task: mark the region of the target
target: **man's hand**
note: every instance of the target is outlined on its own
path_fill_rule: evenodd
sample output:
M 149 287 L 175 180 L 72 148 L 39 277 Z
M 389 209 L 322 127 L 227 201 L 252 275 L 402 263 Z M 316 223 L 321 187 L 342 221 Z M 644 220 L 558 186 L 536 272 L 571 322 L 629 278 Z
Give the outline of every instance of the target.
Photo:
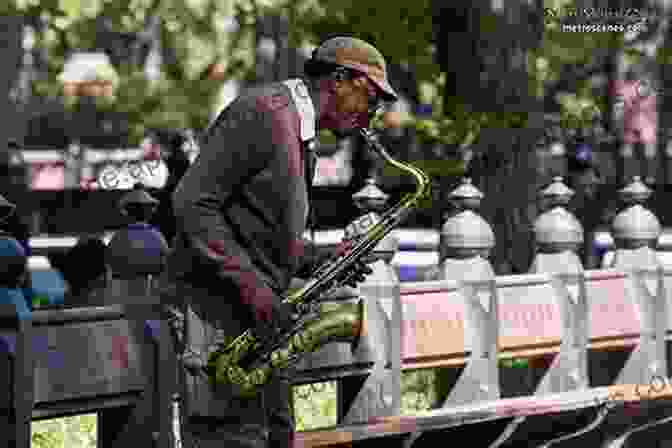
M 366 259 L 362 260 L 355 262 L 354 266 L 349 269 L 349 274 L 344 274 L 348 277 L 344 285 L 354 288 L 356 287 L 358 283 L 365 281 L 367 275 L 371 274 L 373 271 L 366 263 Z
M 348 278 L 343 285 L 355 288 L 358 283 L 365 281 L 367 275 L 371 274 L 373 271 L 368 265 L 377 261 L 380 257 L 375 254 L 369 254 L 359 259 L 347 272 L 342 274 L 341 279 Z M 341 241 L 334 249 L 322 253 L 318 260 L 319 260 L 318 266 L 327 261 L 335 257 L 339 257 L 346 256 L 352 249 L 356 242 L 353 239 Z
M 276 329 L 284 329 L 289 327 L 293 322 L 293 306 L 282 303 L 283 298 L 275 293 L 269 288 L 260 288 L 253 294 L 243 294 L 243 300 L 246 305 L 250 306 L 254 314 L 256 329 L 257 333 L 261 336 L 272 336 Z

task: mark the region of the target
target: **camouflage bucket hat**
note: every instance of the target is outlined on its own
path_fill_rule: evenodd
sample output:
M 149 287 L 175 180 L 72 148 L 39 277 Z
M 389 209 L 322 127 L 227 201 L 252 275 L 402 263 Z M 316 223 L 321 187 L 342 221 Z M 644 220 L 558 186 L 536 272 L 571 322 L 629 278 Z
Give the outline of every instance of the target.
M 398 100 L 398 95 L 388 82 L 387 67 L 384 57 L 374 46 L 360 39 L 349 37 L 336 37 L 326 41 L 316 49 L 313 58 L 317 60 L 337 64 L 363 73 L 383 91 L 386 101 L 393 102 Z

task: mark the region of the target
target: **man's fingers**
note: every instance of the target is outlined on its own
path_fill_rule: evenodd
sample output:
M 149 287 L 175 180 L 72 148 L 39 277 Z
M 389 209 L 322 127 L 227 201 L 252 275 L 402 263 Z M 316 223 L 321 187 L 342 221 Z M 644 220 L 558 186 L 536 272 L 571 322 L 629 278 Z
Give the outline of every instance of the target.
M 361 265 L 357 270 L 357 275 L 360 276 L 365 276 L 370 274 L 373 273 L 373 270 L 369 267 L 365 265 Z
M 272 337 L 274 332 L 271 325 L 265 320 L 259 320 L 256 324 L 256 332 L 258 336 L 263 339 L 267 339 Z
M 379 260 L 380 258 L 379 256 L 372 254 L 365 256 L 360 262 L 361 264 L 366 265 L 372 264 Z
M 272 309 L 263 307 L 265 308 L 258 308 L 256 314 L 256 316 L 257 320 L 265 325 L 272 321 Z
M 357 266 L 358 270 L 362 271 L 368 274 L 369 273 L 373 272 L 372 268 L 369 266 L 366 260 L 360 260 L 359 262 L 358 260 Z

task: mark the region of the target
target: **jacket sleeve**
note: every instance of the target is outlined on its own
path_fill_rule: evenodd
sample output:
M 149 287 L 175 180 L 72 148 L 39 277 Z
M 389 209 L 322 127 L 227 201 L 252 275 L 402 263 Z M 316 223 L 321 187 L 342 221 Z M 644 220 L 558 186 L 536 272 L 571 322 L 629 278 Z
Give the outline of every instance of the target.
M 248 303 L 258 294 L 269 287 L 257 275 L 249 256 L 236 240 L 234 232 L 221 212 L 229 201 L 237 192 L 237 187 L 265 168 L 272 159 L 274 151 L 272 132 L 272 113 L 253 100 L 238 99 L 212 124 L 201 144 L 201 153 L 186 173 L 173 195 L 173 204 L 178 230 L 186 240 L 192 255 L 191 260 L 197 264 L 192 270 L 199 273 L 212 272 L 228 288 L 234 288 L 243 302 Z
M 300 260 L 299 266 L 294 275 L 297 278 L 305 280 L 309 279 L 314 271 L 323 264 L 333 258 L 343 255 L 351 246 L 352 242 L 342 241 L 334 247 L 319 247 L 313 242 L 304 238 L 303 255 Z
M 302 241 L 303 245 L 303 255 L 300 259 L 297 270 L 293 275 L 297 278 L 306 280 L 310 278 L 312 273 L 319 267 L 321 263 L 327 260 L 331 256 L 332 252 L 324 248 L 319 248 L 316 244 L 309 240 L 304 238 Z

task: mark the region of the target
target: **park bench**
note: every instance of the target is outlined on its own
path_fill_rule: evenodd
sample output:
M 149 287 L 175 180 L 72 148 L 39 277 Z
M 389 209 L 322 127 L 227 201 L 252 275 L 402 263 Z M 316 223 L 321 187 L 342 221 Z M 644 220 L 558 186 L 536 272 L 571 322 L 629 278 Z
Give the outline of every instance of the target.
M 108 307 L 36 311 L 30 324 L 12 335 L 6 327 L 1 333 L 6 352 L 24 363 L 11 362 L 15 373 L 4 383 L 14 391 L 13 399 L 0 400 L 0 407 L 29 410 L 32 420 L 96 411 L 101 411 L 100 438 L 115 439 L 113 423 L 132 417 L 142 421 L 161 408 L 156 403 L 169 393 L 158 393 L 161 372 L 157 323 L 147 308 L 143 311 L 121 306 Z M 464 335 L 468 332 L 475 335 L 478 329 L 469 329 L 468 308 L 460 298 L 464 288 L 456 281 L 435 281 L 400 285 L 400 298 L 404 320 L 404 341 L 401 345 L 401 369 L 406 370 L 434 367 L 463 368 L 473 362 L 472 349 Z M 499 299 L 499 334 L 501 349 L 497 358 L 545 359 L 562 352 L 561 309 L 549 304 L 548 296 L 553 294 L 552 276 L 543 274 L 497 277 L 495 283 Z M 626 300 L 627 275 L 614 269 L 586 272 L 586 292 L 591 298 L 592 321 L 602 323 L 590 330 L 588 358 L 605 350 L 626 350 L 638 344 L 642 323 L 633 302 Z M 376 363 L 354 358 L 348 366 L 341 358 L 338 362 L 326 362 L 317 355 L 321 361 L 297 373 L 296 384 L 367 375 Z M 637 368 L 641 358 L 632 358 L 622 367 L 611 362 L 605 370 L 604 357 L 598 357 L 593 368 L 592 394 L 623 370 Z M 459 404 L 434 413 L 438 423 L 460 411 L 469 413 L 475 404 Z M 298 436 L 306 446 L 323 446 L 330 437 L 319 431 Z M 386 416 L 372 425 L 394 426 L 397 417 Z M 476 390 L 473 383 L 455 385 L 468 395 Z M 507 400 L 479 401 L 499 410 Z M 434 427 L 425 417 L 418 417 L 417 428 Z M 511 402 L 529 404 L 545 398 L 538 396 Z M 16 400 L 21 397 L 28 400 L 32 377 L 33 401 L 21 404 Z M 164 399 L 165 423 L 170 424 L 170 408 Z M 31 373 L 25 362 L 32 355 L 36 369 Z M 664 284 L 672 280 L 672 271 L 664 273 Z M 481 336 L 473 336 L 472 345 L 478 345 Z M 347 430 L 341 428 L 331 433 L 340 434 Z M 588 392 L 566 392 L 580 396 Z M 514 390 L 501 395 L 521 393 Z M 410 417 L 398 417 L 408 423 Z M 540 370 L 549 371 L 547 363 Z M 513 417 L 499 417 L 502 422 Z M 333 346 L 324 349 L 335 351 Z
M 643 400 L 642 390 L 634 384 L 593 388 L 585 391 L 560 393 L 538 397 L 523 397 L 495 400 L 423 412 L 413 416 L 395 416 L 376 418 L 369 422 L 303 432 L 297 436 L 295 448 L 378 446 L 395 447 L 427 447 L 469 443 L 474 446 L 559 447 L 583 448 L 600 446 L 612 448 L 621 447 L 626 443 L 657 447 L 661 441 L 668 440 L 669 432 L 664 426 L 672 421 L 672 391 L 668 389 L 648 393 Z M 516 424 L 516 431 L 507 433 L 506 429 Z
M 367 306 L 365 333 L 355 353 L 346 344 L 331 344 L 303 359 L 293 377 L 296 384 L 338 380 L 339 390 L 338 427 L 298 434 L 296 443 L 308 447 L 390 444 L 393 440 L 401 446 L 434 446 L 463 431 L 478 446 L 543 446 L 553 439 L 579 434 L 597 420 L 602 432 L 587 430 L 585 445 L 574 445 L 575 440 L 557 441 L 558 446 L 592 446 L 631 433 L 629 444 L 655 447 L 658 441 L 672 439 L 664 419 L 669 414 L 669 388 L 654 393 L 638 394 L 655 381 L 667 382 L 670 363 L 669 339 L 672 328 L 672 271 L 649 245 L 628 245 L 627 232 L 616 225 L 618 239 L 612 268 L 584 271 L 572 249 L 578 240 L 560 240 L 560 250 L 548 249 L 558 235 L 565 237 L 575 226 L 566 212 L 557 207 L 540 216 L 544 249 L 539 251 L 528 275 L 496 276 L 482 252 L 493 245 L 490 239 L 472 240 L 459 257 L 442 259 L 438 279 L 402 284 L 392 260 L 399 246 L 384 240 L 376 250 L 386 256 L 371 266 L 374 271 L 356 291 L 343 290 L 325 300 L 349 300 L 362 295 Z M 160 448 L 172 447 L 172 403 L 176 370 L 169 355 L 171 341 L 152 308 L 158 298 L 148 295 L 144 298 L 125 298 L 136 306 L 111 305 L 106 307 L 36 311 L 31 322 L 12 320 L 9 312 L 0 329 L 5 350 L 0 360 L 0 390 L 13 391 L 0 397 L 7 433 L 17 434 L 18 447 L 25 448 L 30 419 L 100 410 L 100 448 L 120 446 L 128 440 L 128 421 L 145 422 L 145 433 L 158 432 Z M 443 368 L 453 383 L 434 411 L 413 416 L 401 416 L 401 372 L 427 368 Z M 644 219 L 633 219 L 634 225 L 647 227 L 635 235 L 650 240 L 659 237 L 659 229 Z M 596 414 L 610 396 L 615 403 L 601 421 Z M 527 360 L 529 367 L 516 369 L 501 362 L 506 359 Z M 453 216 L 473 229 L 475 213 Z M 643 208 L 635 204 L 623 213 L 645 218 Z

